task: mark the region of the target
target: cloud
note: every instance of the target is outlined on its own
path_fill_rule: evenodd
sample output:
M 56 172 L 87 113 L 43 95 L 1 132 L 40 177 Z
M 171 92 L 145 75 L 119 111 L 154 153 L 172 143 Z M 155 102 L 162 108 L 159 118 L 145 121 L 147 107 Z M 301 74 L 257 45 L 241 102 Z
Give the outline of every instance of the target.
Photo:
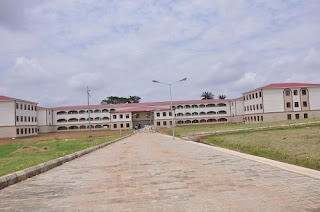
M 150 1 L 136 0 L 114 1 L 101 1 L 91 0 L 87 1 L 71 0 L 39 1 L 0 0 L 0 37 L 3 42 L 0 51 L 0 91 L 21 98 L 30 98 L 45 106 L 58 106 L 64 104 L 86 104 L 86 86 L 90 86 L 92 102 L 98 104 L 103 98 L 113 95 L 123 96 L 136 95 L 141 96 L 143 101 L 160 101 L 169 99 L 168 86 L 151 83 L 153 79 L 170 83 L 188 76 L 187 81 L 173 85 L 173 99 L 199 99 L 202 91 L 213 91 L 216 95 L 226 94 L 228 98 L 239 97 L 244 91 L 270 83 L 291 81 L 318 82 L 320 38 L 319 10 L 320 6 L 317 0 L 303 1 L 255 1 L 243 0 L 239 1 L 213 0 L 186 1 L 180 0 Z
M 11 84 L 11 82 L 27 84 L 31 85 L 32 84 L 45 84 L 47 80 L 49 80 L 51 76 L 51 73 L 47 72 L 40 64 L 38 60 L 34 59 L 30 59 L 25 57 L 18 57 L 14 65 L 9 71 L 7 75 L 7 79 Z

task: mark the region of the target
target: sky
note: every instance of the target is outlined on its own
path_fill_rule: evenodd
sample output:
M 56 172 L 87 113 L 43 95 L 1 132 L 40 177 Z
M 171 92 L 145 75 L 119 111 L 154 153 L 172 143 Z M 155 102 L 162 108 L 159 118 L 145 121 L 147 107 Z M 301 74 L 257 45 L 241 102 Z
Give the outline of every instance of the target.
M 0 95 L 8 96 L 38 102 L 40 106 L 50 107 L 72 105 L 87 105 L 87 85 L 90 90 L 90 104 L 98 104 L 108 96 L 140 96 L 143 102 L 170 100 L 169 86 L 164 84 L 156 84 L 151 81 L 156 80 L 167 83 L 173 83 L 187 76 L 187 80 L 172 85 L 173 100 L 192 100 L 201 99 L 201 94 L 206 91 L 212 92 L 216 98 L 222 94 L 230 98 L 240 97 L 243 92 L 272 83 L 295 82 L 320 83 L 320 0 L 131 0 L 0 0 Z

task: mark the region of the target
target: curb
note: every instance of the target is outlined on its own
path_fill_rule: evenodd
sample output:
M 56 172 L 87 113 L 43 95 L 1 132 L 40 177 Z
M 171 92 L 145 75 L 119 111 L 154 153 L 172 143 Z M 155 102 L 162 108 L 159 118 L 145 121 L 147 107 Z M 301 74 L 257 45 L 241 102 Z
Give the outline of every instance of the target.
M 181 140 L 208 148 L 238 157 L 264 164 L 278 168 L 298 174 L 299 174 L 319 180 L 320 180 L 320 171 L 319 171 L 312 169 L 291 164 L 266 158 L 248 154 L 239 152 L 232 150 L 203 143 L 196 142 L 191 140 L 181 139 Z
M 285 124 L 273 126 L 268 126 L 260 127 L 233 129 L 227 130 L 223 130 L 211 132 L 203 132 L 186 134 L 181 137 L 184 139 L 185 139 L 198 142 L 200 138 L 200 137 L 207 136 L 223 134 L 228 133 L 233 133 L 245 131 L 256 131 L 270 129 L 277 129 L 285 127 L 291 127 L 308 126 L 312 126 L 320 124 L 320 121 L 315 121 L 313 122 L 298 123 L 290 124 Z
M 65 163 L 73 160 L 87 154 L 104 147 L 116 142 L 122 140 L 131 136 L 132 134 L 125 136 L 117 139 L 110 142 L 108 142 L 76 152 L 47 162 L 39 164 L 35 166 L 19 171 L 0 177 L 0 190 L 4 188 L 22 181 L 50 170 Z

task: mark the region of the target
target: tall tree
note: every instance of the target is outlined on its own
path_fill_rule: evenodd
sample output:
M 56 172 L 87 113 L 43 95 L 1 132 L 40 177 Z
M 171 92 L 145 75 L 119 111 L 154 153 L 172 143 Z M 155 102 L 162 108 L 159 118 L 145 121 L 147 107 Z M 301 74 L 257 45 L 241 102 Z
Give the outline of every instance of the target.
M 206 92 L 208 91 L 204 92 L 203 92 L 201 96 L 202 98 L 202 100 L 209 99 L 214 99 L 214 94 L 211 92 Z
M 107 97 L 108 98 L 102 100 L 101 103 L 102 104 L 117 104 L 134 103 L 139 103 L 141 99 L 141 97 L 137 96 L 130 96 L 129 98 L 123 97 L 114 96 L 111 96 Z
M 225 99 L 226 97 L 226 95 L 219 95 L 218 98 L 221 99 Z
M 130 103 L 139 103 L 141 99 L 141 97 L 137 96 L 129 96 L 128 101 Z

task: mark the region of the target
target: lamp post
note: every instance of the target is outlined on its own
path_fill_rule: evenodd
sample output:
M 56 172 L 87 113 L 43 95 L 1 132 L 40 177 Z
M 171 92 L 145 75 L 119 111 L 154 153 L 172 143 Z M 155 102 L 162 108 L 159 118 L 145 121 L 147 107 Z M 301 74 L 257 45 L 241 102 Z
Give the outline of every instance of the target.
M 175 122 L 174 124 L 175 114 L 173 113 L 173 109 L 172 94 L 171 87 L 172 85 L 177 83 L 183 81 L 187 80 L 187 78 L 184 78 L 182 79 L 172 83 L 167 83 L 155 80 L 151 80 L 155 83 L 159 83 L 164 84 L 169 86 L 170 94 L 171 109 L 172 121 L 172 138 L 175 139 L 175 129 L 174 131 Z

